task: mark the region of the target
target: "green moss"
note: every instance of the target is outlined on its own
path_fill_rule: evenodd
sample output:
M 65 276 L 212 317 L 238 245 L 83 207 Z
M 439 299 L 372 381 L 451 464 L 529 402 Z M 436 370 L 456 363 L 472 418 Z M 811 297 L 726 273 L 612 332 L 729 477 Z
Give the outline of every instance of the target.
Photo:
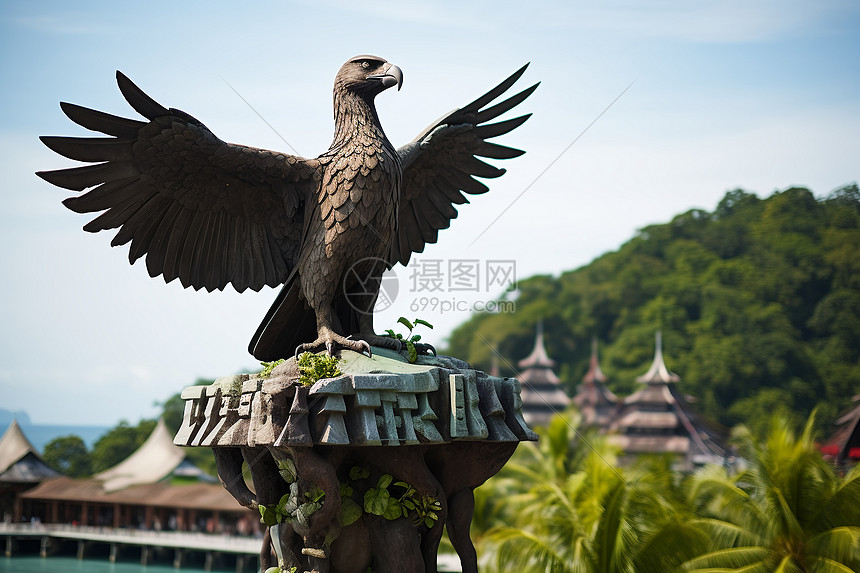
M 321 379 L 338 377 L 342 374 L 338 367 L 339 358 L 322 353 L 316 354 L 305 352 L 298 357 L 297 363 L 300 373 L 299 382 L 306 386 L 310 386 Z
M 284 359 L 280 359 L 275 361 L 269 362 L 261 362 L 261 365 L 265 368 L 259 373 L 260 377 L 264 378 L 268 378 L 276 367 L 286 361 Z

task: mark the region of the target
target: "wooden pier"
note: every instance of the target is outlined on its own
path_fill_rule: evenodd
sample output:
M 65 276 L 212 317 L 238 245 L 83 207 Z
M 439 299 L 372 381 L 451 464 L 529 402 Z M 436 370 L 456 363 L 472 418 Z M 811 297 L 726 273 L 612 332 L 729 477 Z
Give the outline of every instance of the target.
M 5 538 L 4 547 L 6 557 L 12 556 L 17 540 L 40 540 L 39 554 L 44 557 L 51 555 L 52 541 L 77 541 L 77 559 L 84 559 L 88 547 L 94 544 L 106 544 L 109 548 L 109 561 L 116 562 L 120 548 L 131 546 L 140 548 L 140 562 L 143 566 L 150 562 L 155 550 L 173 550 L 173 567 L 180 569 L 189 552 L 199 552 L 204 554 L 204 570 L 211 571 L 217 554 L 233 554 L 236 559 L 236 572 L 241 573 L 247 570 L 257 571 L 261 538 L 232 536 L 187 532 L 147 531 L 130 529 L 54 524 L 37 525 L 0 523 L 0 537 Z

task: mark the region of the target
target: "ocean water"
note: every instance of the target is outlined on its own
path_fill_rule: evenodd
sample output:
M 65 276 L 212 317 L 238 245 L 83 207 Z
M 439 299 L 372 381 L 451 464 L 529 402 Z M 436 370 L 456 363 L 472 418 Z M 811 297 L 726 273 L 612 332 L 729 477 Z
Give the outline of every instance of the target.
M 17 556 L 7 557 L 0 555 L 0 573 L 156 573 L 204 573 L 203 569 L 184 566 L 176 570 L 172 565 L 158 564 L 141 565 L 132 561 L 110 563 L 108 559 L 87 559 L 79 560 L 73 557 L 53 556 L 42 558 L 35 556 Z M 245 570 L 249 572 L 254 570 L 254 565 L 247 563 Z M 235 571 L 235 569 L 213 569 L 213 571 Z

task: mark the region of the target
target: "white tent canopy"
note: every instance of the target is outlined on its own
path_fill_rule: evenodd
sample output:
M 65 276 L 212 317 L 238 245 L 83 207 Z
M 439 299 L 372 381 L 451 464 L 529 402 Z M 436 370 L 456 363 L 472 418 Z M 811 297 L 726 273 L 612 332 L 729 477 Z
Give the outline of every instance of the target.
M 117 465 L 95 475 L 95 479 L 102 480 L 104 491 L 115 491 L 132 485 L 147 484 L 158 482 L 171 474 L 183 460 L 186 454 L 181 448 L 173 444 L 171 433 L 164 424 L 163 419 L 159 419 L 156 427 L 141 447 L 125 460 Z

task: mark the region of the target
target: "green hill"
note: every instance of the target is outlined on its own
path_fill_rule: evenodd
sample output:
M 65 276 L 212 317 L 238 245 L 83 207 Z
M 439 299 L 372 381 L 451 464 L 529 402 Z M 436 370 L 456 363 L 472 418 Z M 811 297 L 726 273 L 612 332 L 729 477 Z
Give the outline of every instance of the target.
M 532 350 L 535 322 L 543 320 L 549 354 L 559 362 L 559 373 L 572 392 L 587 369 L 591 337 L 599 340 L 602 368 L 610 378 L 609 387 L 624 396 L 633 390 L 635 377 L 646 370 L 652 357 L 655 331 L 661 329 L 667 366 L 681 376 L 683 391 L 697 398 L 699 410 L 726 425 L 763 419 L 774 409 L 785 408 L 801 417 L 820 405 L 820 421 L 827 424 L 860 390 L 860 191 L 855 183 L 818 200 L 808 189 L 792 188 L 763 199 L 739 190 L 728 192 L 713 212 L 692 210 L 675 217 L 672 222 L 646 227 L 617 251 L 603 255 L 590 264 L 557 277 L 535 276 L 519 282 L 514 314 L 476 314 L 452 333 L 447 351 L 487 370 L 494 347 L 503 358 L 499 364 L 502 374 L 514 375 L 516 362 Z

